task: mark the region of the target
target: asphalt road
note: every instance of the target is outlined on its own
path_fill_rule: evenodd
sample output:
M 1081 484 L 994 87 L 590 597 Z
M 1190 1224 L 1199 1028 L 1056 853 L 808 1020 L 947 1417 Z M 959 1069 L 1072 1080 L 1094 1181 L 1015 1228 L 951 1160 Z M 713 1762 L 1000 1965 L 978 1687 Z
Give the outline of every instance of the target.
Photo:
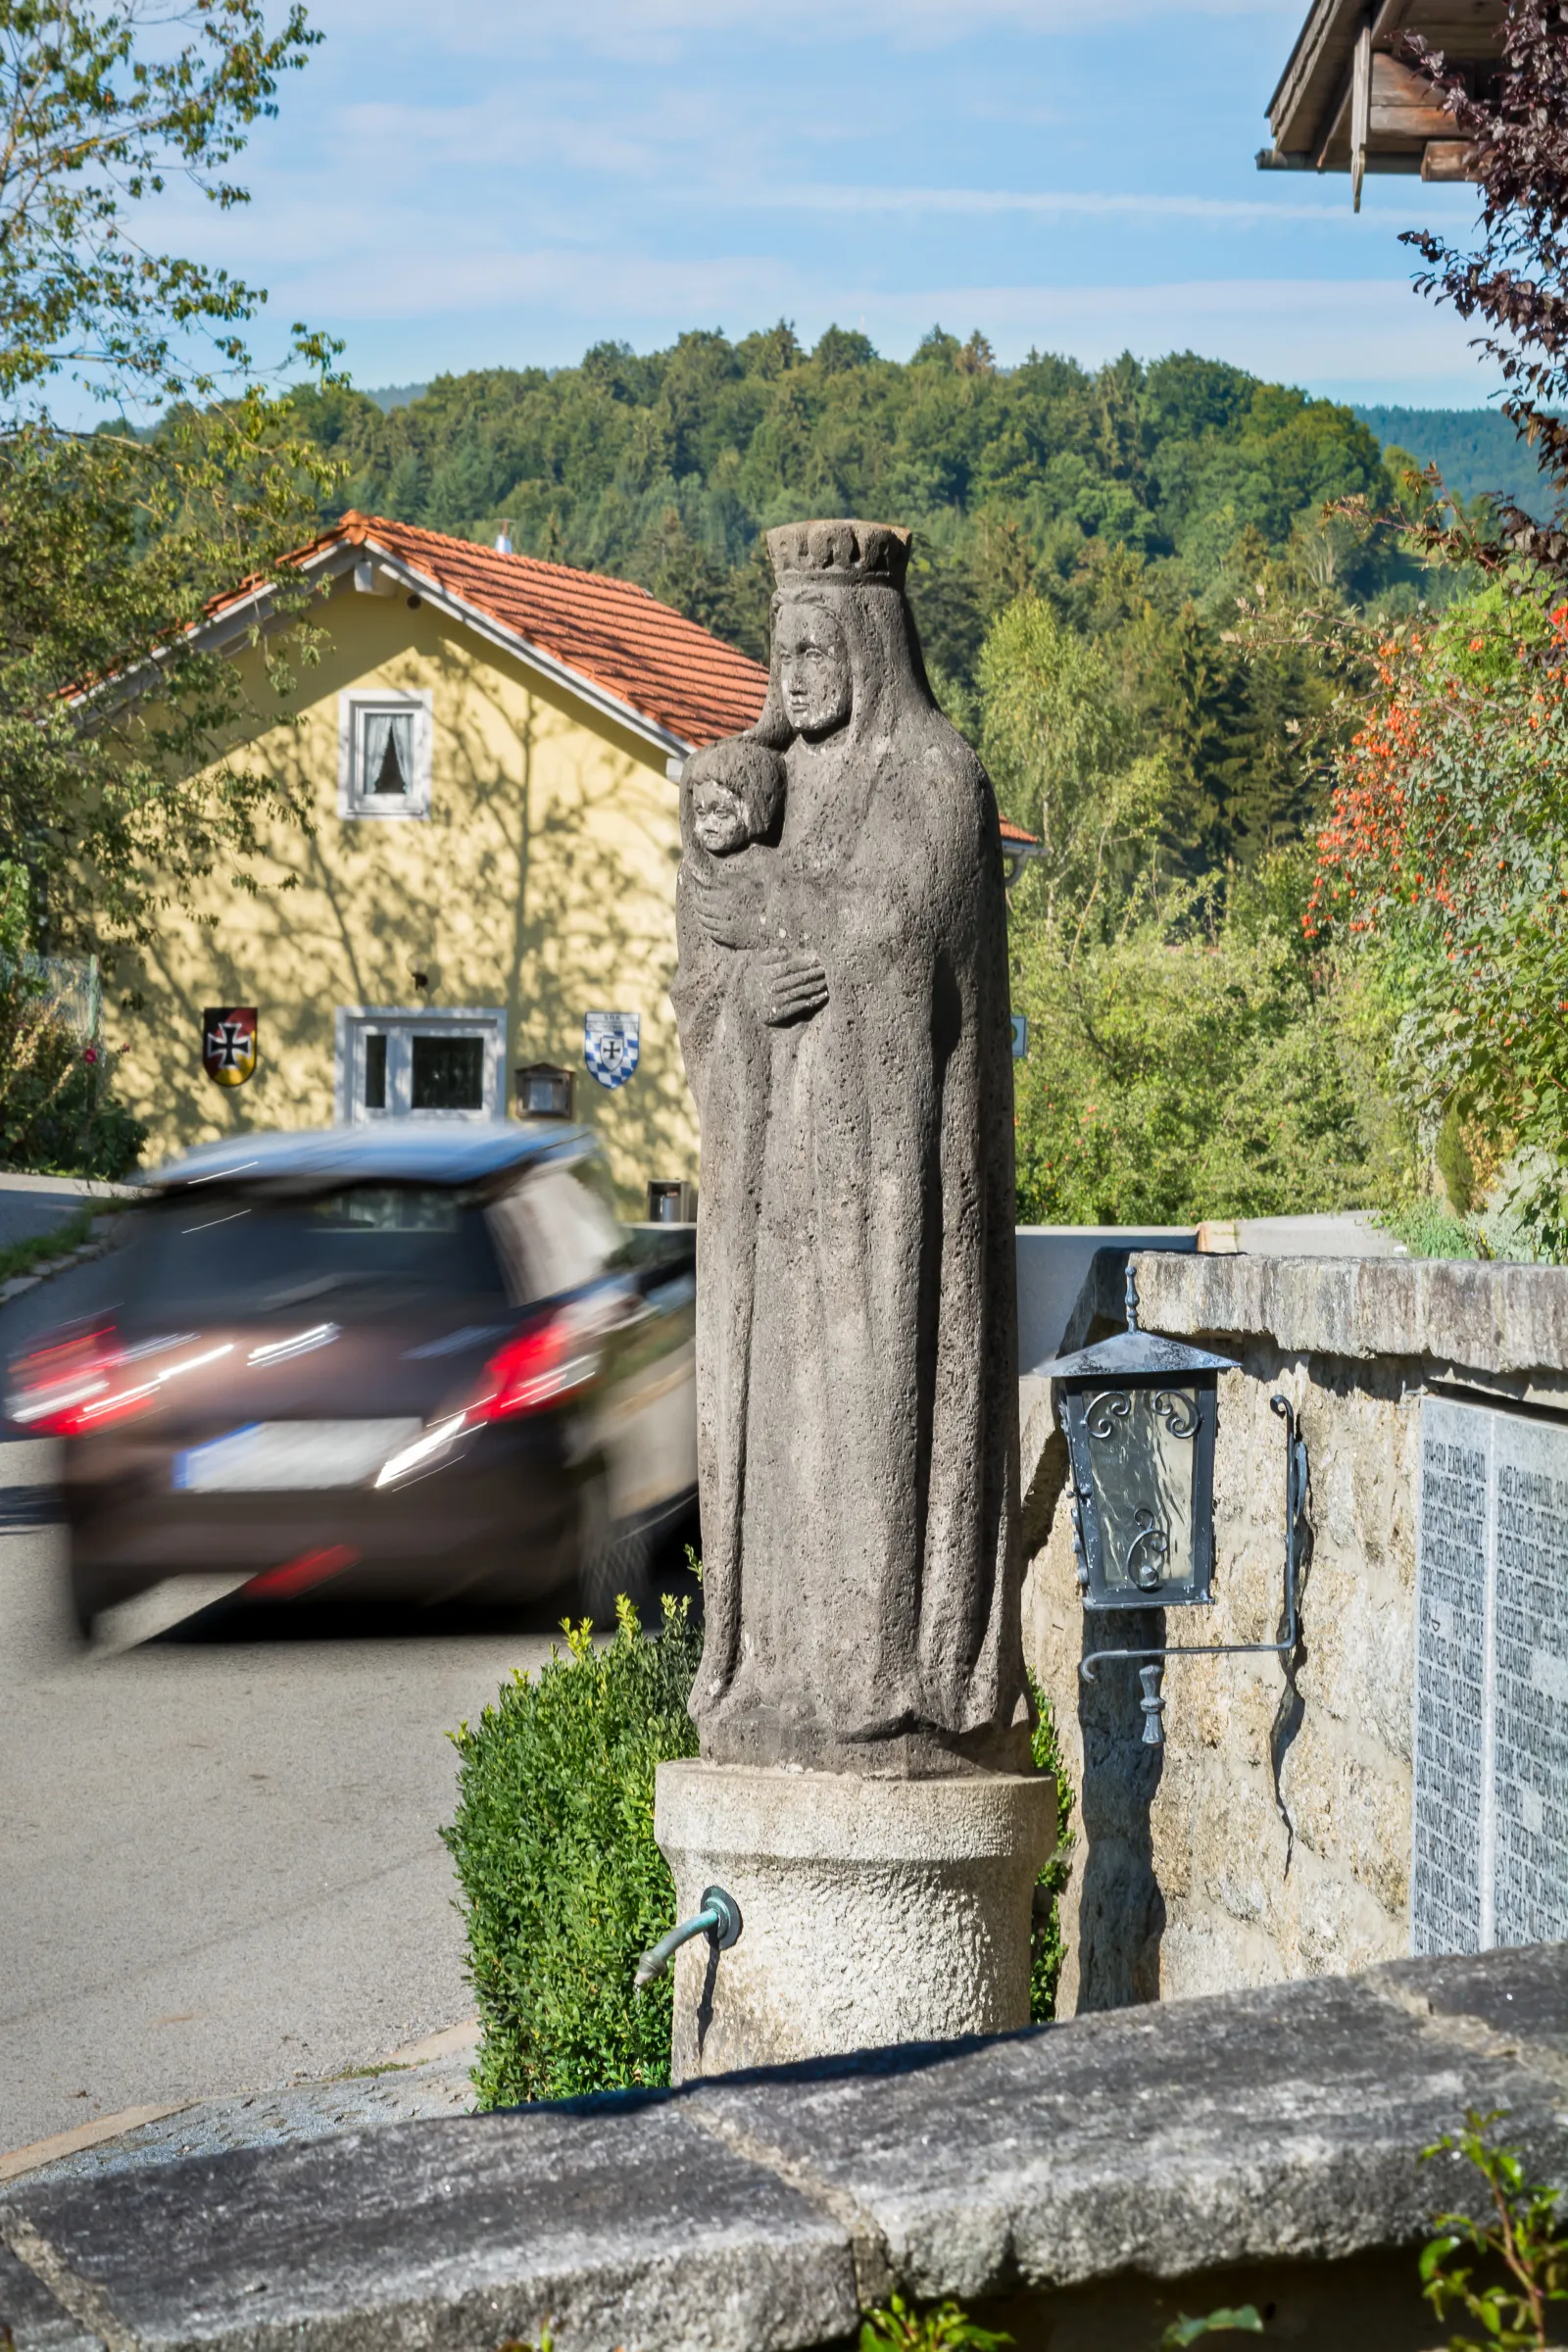
M 514 1667 L 530 1668 L 548 1654 L 552 1614 L 435 1631 L 426 1619 L 292 1617 L 171 1586 L 120 1615 L 110 1648 L 84 1652 L 68 1630 L 62 1532 L 48 1525 L 15 1528 L 6 1491 L 48 1485 L 52 1449 L 36 1442 L 0 1445 L 0 2153 L 122 2110 L 274 2086 L 370 2062 L 471 2014 L 451 1865 L 436 1832 L 454 1809 L 456 1757 L 444 1734 L 483 1705 Z M 112 1257 L 23 1295 L 0 1314 L 0 1356 L 45 1322 L 80 1310 L 114 1282 Z
M 440 1632 L 363 1619 L 318 1630 L 223 1600 L 154 1638 L 158 1604 L 115 1632 L 124 1646 L 85 1654 L 69 1632 L 62 1599 L 63 1539 L 51 1528 L 0 1536 L 0 2153 L 121 2110 L 274 2085 L 366 2063 L 471 2014 L 451 1866 L 436 1832 L 454 1808 L 456 1756 L 444 1734 L 484 1704 L 514 1666 L 534 1666 L 550 1648 L 543 1623 Z M 0 1480 L 37 1476 L 42 1446 L 0 1449 Z M 165 1587 L 165 1617 L 194 1597 Z

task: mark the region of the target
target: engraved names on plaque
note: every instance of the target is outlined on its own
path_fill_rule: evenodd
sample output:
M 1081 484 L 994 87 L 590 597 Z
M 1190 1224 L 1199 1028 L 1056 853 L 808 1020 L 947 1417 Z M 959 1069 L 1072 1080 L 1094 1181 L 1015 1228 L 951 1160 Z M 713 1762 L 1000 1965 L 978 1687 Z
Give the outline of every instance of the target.
M 1523 1445 L 1510 1433 L 1506 1453 L 1499 1444 L 1495 1480 L 1495 1586 L 1493 1636 L 1493 1942 L 1507 1946 L 1568 1936 L 1568 1434 L 1547 1425 L 1509 1420 L 1509 1432 L 1524 1431 Z
M 1411 1906 L 1412 1948 L 1419 1953 L 1468 1951 L 1568 1936 L 1568 1426 L 1429 1396 L 1421 1406 Z
M 1485 1678 L 1487 1572 L 1487 1453 L 1475 1431 L 1451 1420 L 1452 1409 L 1428 1398 L 1421 1410 L 1420 1533 L 1416 1626 L 1416 1674 L 1411 1907 L 1414 1949 L 1421 1952 L 1480 1949 L 1483 1750 L 1482 1690 Z

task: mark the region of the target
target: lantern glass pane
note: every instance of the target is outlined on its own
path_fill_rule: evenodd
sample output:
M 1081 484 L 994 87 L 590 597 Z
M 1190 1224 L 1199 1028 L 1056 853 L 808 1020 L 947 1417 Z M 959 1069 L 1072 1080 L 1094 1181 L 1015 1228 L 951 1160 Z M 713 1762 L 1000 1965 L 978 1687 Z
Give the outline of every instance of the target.
M 1091 1391 L 1085 1398 L 1085 1427 L 1106 1592 L 1129 1592 L 1190 1583 L 1195 1573 L 1194 1535 L 1196 1442 L 1200 1426 L 1200 1404 L 1195 1387 L 1173 1386 Z

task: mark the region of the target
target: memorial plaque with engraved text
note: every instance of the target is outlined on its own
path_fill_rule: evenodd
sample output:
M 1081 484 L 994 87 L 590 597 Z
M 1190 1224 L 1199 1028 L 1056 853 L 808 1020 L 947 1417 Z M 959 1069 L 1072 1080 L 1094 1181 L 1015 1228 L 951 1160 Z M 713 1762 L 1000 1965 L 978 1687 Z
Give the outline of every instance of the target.
M 1568 1937 L 1568 1427 L 1524 1415 L 1429 1397 L 1422 1402 L 1411 1914 L 1411 1948 L 1420 1953 L 1465 1951 Z
M 1568 1937 L 1568 1429 L 1499 1413 L 1494 1440 L 1494 1594 L 1493 1614 L 1492 1819 L 1492 1943 L 1511 1945 Z
M 1412 1948 L 1419 1953 L 1476 1951 L 1482 1938 L 1482 1833 L 1485 1763 L 1483 1690 L 1486 1661 L 1488 1446 L 1471 1409 L 1429 1398 L 1422 1404 L 1419 1563 L 1417 1593 L 1411 1908 Z

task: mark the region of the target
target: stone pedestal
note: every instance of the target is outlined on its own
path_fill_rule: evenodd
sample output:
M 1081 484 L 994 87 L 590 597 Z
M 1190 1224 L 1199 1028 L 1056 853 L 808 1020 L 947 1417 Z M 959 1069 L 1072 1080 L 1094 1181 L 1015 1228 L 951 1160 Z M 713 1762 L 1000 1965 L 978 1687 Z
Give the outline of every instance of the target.
M 944 1779 L 881 1780 L 837 1774 L 679 1761 L 662 1765 L 657 1775 L 656 1837 L 674 1874 L 680 1918 L 698 1911 L 705 1887 L 721 1884 L 740 1905 L 744 1927 L 738 1944 L 718 1955 L 703 1937 L 684 1945 L 675 1962 L 673 2081 L 877 2046 L 1011 2030 L 1028 2024 L 1032 1890 L 1055 1840 L 1055 1788 L 1050 1778 L 984 1774 Z

